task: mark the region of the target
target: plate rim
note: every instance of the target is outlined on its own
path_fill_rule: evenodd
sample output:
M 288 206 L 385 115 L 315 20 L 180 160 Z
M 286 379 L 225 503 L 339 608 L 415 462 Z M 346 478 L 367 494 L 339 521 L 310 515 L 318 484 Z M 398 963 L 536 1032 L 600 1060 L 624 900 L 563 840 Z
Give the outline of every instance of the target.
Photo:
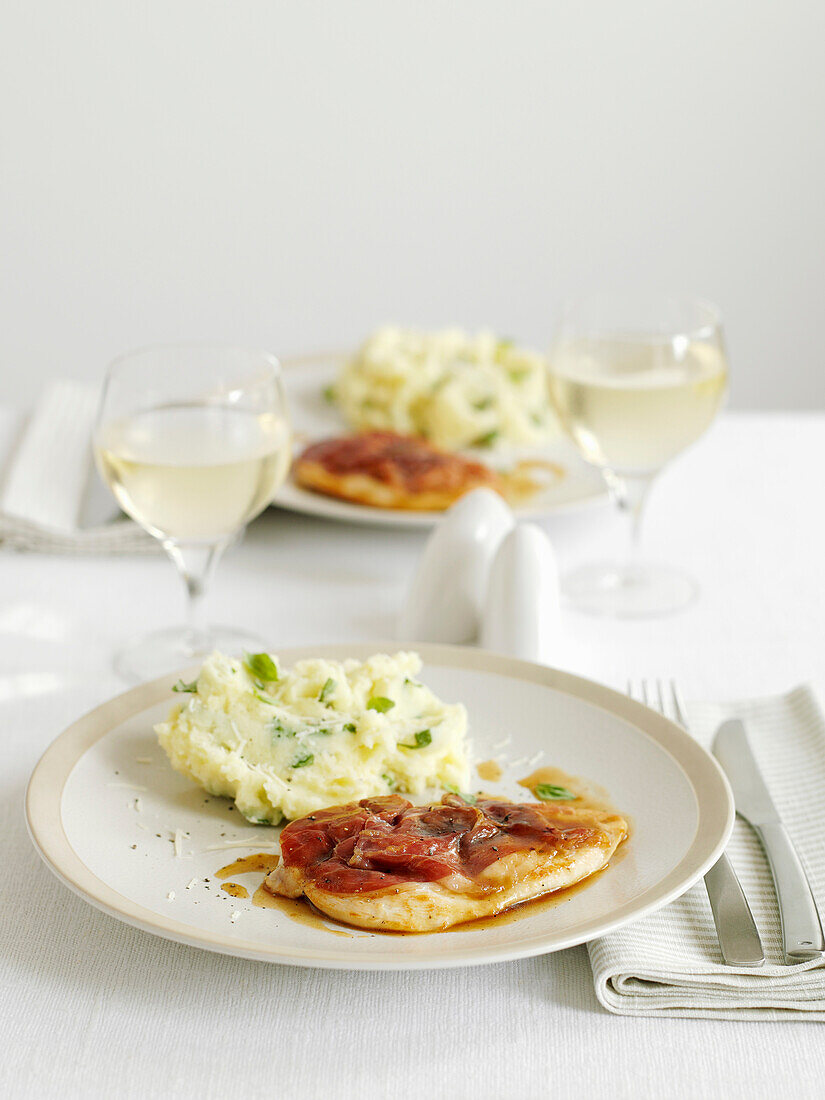
M 380 508 L 316 494 L 302 489 L 290 481 L 291 471 L 285 482 L 276 491 L 269 505 L 283 510 L 316 518 L 368 526 L 410 529 L 429 529 L 444 516 L 444 511 L 424 511 Z M 549 508 L 525 506 L 513 509 L 517 519 L 528 521 L 547 520 L 609 505 L 610 501 L 607 485 L 596 488 L 594 483 L 593 492 L 575 499 L 561 502 Z M 285 373 L 298 372 L 302 369 L 343 362 L 353 353 L 339 350 L 287 356 L 278 360 Z M 295 497 L 281 495 L 284 488 L 295 490 Z
M 368 504 L 358 504 L 314 493 L 318 500 L 310 499 L 313 495 L 293 484 L 285 484 L 279 487 L 270 503 L 270 507 L 315 518 L 375 527 L 394 527 L 398 529 L 428 530 L 445 517 L 445 511 L 428 511 L 392 509 L 382 509 Z M 526 507 L 513 510 L 517 520 L 526 522 L 551 521 L 555 518 L 595 509 L 609 507 L 610 502 L 607 492 L 595 491 L 591 494 L 559 503 L 550 509 L 538 507 L 534 508 Z M 295 491 L 296 497 L 284 494 L 284 488 Z M 307 498 L 296 496 L 304 492 Z
M 583 922 L 554 940 L 544 934 L 516 945 L 458 947 L 446 955 L 391 958 L 366 953 L 353 962 L 341 957 L 340 951 L 323 952 L 314 948 L 262 949 L 259 943 L 202 930 L 147 909 L 119 893 L 91 871 L 73 849 L 62 822 L 62 800 L 66 782 L 82 756 L 115 726 L 166 699 L 178 678 L 199 670 L 198 664 L 137 686 L 108 700 L 79 717 L 51 742 L 34 768 L 26 790 L 25 815 L 30 838 L 41 858 L 58 880 L 97 909 L 140 930 L 190 946 L 263 962 L 336 969 L 375 970 L 434 969 L 495 963 L 562 950 L 604 936 L 669 904 L 696 883 L 723 853 L 733 828 L 735 809 L 729 782 L 713 756 L 680 727 L 651 709 L 602 684 L 568 672 L 475 648 L 424 643 L 412 646 L 428 664 L 487 672 L 536 683 L 583 701 L 629 723 L 671 757 L 686 778 L 697 804 L 697 827 L 686 852 L 675 868 L 641 895 L 606 916 Z M 377 641 L 280 648 L 279 654 L 286 664 L 320 654 L 336 659 L 364 658 L 376 652 L 399 650 L 399 642 Z

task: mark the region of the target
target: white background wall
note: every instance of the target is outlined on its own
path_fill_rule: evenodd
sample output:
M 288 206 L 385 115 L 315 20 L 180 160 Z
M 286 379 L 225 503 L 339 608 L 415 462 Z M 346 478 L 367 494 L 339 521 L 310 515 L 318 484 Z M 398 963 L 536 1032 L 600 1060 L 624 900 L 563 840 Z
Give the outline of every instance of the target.
M 741 407 L 825 406 L 822 300 L 825 284 L 824 7 L 820 0 L 659 0 L 500 0 L 220 0 L 2 0 L 0 7 L 0 400 L 29 400 L 49 375 L 98 378 L 109 358 L 129 346 L 157 341 L 198 338 L 263 344 L 282 354 L 353 344 L 378 322 L 486 324 L 544 347 L 561 297 L 590 289 L 639 284 L 695 291 L 718 301 L 726 314 L 734 377 L 732 402 Z

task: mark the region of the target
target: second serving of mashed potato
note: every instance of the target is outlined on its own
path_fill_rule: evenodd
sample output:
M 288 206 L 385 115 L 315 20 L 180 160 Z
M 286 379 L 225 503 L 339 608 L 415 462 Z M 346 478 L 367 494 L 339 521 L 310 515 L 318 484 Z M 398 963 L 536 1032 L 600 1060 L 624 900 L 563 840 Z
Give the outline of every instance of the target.
M 154 728 L 173 766 L 213 794 L 233 798 L 239 811 L 252 822 L 275 824 L 299 817 L 321 807 L 397 791 L 415 795 L 432 788 L 467 789 L 470 780 L 466 709 L 460 704 L 443 703 L 417 679 L 422 663 L 417 653 L 400 652 L 394 655 L 378 654 L 361 663 L 352 659 L 340 662 L 319 658 L 300 661 L 289 671 L 279 667 L 277 658 L 261 654 L 240 661 L 215 652 L 204 664 L 196 681 L 177 685 L 182 697 L 167 720 Z
M 545 357 L 485 331 L 473 336 L 458 329 L 429 333 L 387 326 L 374 333 L 342 370 L 330 393 L 351 426 L 359 430 L 383 429 L 425 437 L 435 444 L 450 449 L 505 444 L 538 446 L 561 433 L 550 403 Z

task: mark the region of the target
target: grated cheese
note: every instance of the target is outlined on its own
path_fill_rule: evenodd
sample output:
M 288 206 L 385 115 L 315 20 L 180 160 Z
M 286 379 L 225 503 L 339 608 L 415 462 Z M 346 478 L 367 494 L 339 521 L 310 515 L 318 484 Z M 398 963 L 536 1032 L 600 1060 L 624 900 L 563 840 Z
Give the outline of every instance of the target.
M 205 851 L 215 851 L 236 848 L 240 848 L 253 847 L 261 843 L 260 837 L 254 836 L 245 840 L 227 841 L 212 845 L 206 847 Z

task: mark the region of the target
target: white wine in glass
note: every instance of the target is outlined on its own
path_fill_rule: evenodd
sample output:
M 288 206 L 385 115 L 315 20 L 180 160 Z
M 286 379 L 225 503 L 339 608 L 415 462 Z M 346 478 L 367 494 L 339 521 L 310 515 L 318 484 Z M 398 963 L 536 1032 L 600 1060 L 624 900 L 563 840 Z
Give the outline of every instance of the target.
M 185 346 L 144 349 L 121 358 L 109 369 L 95 431 L 94 448 L 98 468 L 125 512 L 159 540 L 185 579 L 189 600 L 189 624 L 142 639 L 118 655 L 117 667 L 132 679 L 146 679 L 219 648 L 232 652 L 261 646 L 260 639 L 231 628 L 208 627 L 203 620 L 203 597 L 219 556 L 245 525 L 266 507 L 289 469 L 291 440 L 279 365 L 272 355 L 243 349 Z
M 614 499 L 632 518 L 632 552 L 626 562 L 588 565 L 564 579 L 564 593 L 572 603 L 585 611 L 622 616 L 656 615 L 674 611 L 690 602 L 698 591 L 692 579 L 672 567 L 646 564 L 637 558 L 642 509 L 652 479 L 664 465 L 692 443 L 712 424 L 727 391 L 727 359 L 718 311 L 707 303 L 673 298 L 602 298 L 591 299 L 567 308 L 551 354 L 551 394 L 562 423 L 586 460 L 602 470 Z

